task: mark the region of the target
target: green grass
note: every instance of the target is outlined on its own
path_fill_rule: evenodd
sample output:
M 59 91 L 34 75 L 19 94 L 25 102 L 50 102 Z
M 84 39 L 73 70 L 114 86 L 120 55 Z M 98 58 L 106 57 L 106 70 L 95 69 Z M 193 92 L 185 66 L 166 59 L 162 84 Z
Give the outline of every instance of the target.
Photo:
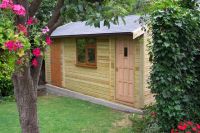
M 127 115 L 124 113 L 112 110 L 103 106 L 97 105 L 87 102 L 70 98 L 50 96 L 45 96 L 38 99 L 38 106 L 39 122 L 41 133 L 131 133 L 131 127 L 127 125 L 121 125 L 118 127 L 113 124 L 123 120 Z M 0 104 L 0 133 L 21 133 L 20 126 L 18 120 L 18 115 L 15 102 L 4 102 Z

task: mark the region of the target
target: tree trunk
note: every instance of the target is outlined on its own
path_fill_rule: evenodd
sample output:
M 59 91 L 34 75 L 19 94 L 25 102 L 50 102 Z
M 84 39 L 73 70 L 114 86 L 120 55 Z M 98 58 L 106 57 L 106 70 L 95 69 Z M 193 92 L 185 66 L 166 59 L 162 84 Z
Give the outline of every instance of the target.
M 37 85 L 34 84 L 33 79 L 31 75 L 30 68 L 29 66 L 25 66 L 19 71 L 14 73 L 12 78 L 14 86 L 14 91 L 17 104 L 18 112 L 19 110 L 20 126 L 21 124 L 22 133 L 39 133 L 38 121 L 37 116 Z

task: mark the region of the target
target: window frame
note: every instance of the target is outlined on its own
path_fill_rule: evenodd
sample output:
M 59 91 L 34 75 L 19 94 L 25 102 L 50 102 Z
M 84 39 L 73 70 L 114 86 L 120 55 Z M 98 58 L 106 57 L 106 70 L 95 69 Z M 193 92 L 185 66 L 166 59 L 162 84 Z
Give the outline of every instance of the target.
M 96 38 L 76 38 L 76 66 L 83 67 L 93 68 L 97 68 L 97 49 Z M 82 63 L 78 61 L 78 49 L 77 45 L 79 45 L 77 43 L 78 39 L 85 39 L 86 40 L 85 53 L 85 63 Z M 88 52 L 89 50 L 87 49 L 92 49 L 90 48 L 94 49 L 95 53 L 95 62 L 93 63 L 89 63 L 88 60 Z M 89 40 L 90 39 L 95 39 L 95 44 L 90 44 L 92 43 L 89 44 L 87 40 Z

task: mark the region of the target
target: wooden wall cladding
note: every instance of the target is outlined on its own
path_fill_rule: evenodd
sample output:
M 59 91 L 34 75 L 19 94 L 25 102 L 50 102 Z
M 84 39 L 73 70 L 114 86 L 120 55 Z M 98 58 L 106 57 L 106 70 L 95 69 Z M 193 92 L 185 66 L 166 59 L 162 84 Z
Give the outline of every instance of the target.
M 54 40 L 54 42 L 51 46 L 51 59 L 50 57 L 51 61 L 51 84 L 57 86 L 62 87 L 62 60 L 61 62 L 62 56 L 61 58 L 62 54 L 62 46 L 60 42 L 60 40 Z

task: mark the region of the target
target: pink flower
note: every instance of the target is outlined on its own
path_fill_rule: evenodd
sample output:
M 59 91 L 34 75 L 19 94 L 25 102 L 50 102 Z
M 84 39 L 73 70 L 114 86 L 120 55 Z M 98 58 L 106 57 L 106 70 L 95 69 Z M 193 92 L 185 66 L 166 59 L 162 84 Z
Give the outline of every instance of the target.
M 15 44 L 15 45 L 18 49 L 23 48 L 23 46 L 21 42 L 17 41 Z
M 11 0 L 2 0 L 2 3 L 0 4 L 0 8 L 5 9 L 12 8 L 13 4 L 13 1 Z
M 27 21 L 27 25 L 32 25 L 33 23 L 33 17 L 30 17 Z
M 180 124 L 178 125 L 178 129 L 184 131 L 187 127 L 188 126 L 184 123 L 185 124 Z
M 22 42 L 17 41 L 17 42 L 10 40 L 12 41 L 9 41 L 5 43 L 5 47 L 10 51 L 16 51 L 24 46 L 20 43 Z
M 13 51 L 14 50 L 15 52 L 15 48 L 14 45 L 15 47 L 15 42 L 13 41 L 9 41 L 5 43 L 5 47 L 8 48 L 9 51 Z
M 27 22 L 27 25 L 32 25 L 37 23 L 37 19 L 32 17 L 30 17 Z
M 41 56 L 41 53 L 40 48 L 36 48 L 33 50 L 33 54 L 36 58 L 37 57 Z
M 23 32 L 26 37 L 27 34 L 27 29 L 24 25 L 20 24 L 17 26 L 17 29 L 21 32 Z
M 50 31 L 49 30 L 49 29 L 46 25 L 44 29 L 42 29 L 42 33 L 45 34 Z
M 25 16 L 26 12 L 25 8 L 21 5 L 17 4 L 15 5 L 13 5 L 12 9 L 14 13 L 21 16 Z
M 12 0 L 2 0 L 2 3 L 13 3 Z
M 0 4 L 0 6 L 1 9 L 5 9 L 9 8 L 8 4 L 7 3 L 4 3 Z
M 46 40 L 47 45 L 51 45 L 52 41 L 50 37 L 48 36 L 47 35 Z
M 35 57 L 32 61 L 32 65 L 35 67 L 39 66 L 38 65 L 38 62 L 36 58 Z
M 0 3 L 0 8 L 3 9 L 7 8 L 9 6 L 6 4 L 2 3 L 1 5 Z
M 197 131 L 197 128 L 193 127 L 192 129 L 193 131 Z
M 187 124 L 191 126 L 194 124 L 190 121 L 187 121 Z
M 196 124 L 197 129 L 200 129 L 200 124 Z

